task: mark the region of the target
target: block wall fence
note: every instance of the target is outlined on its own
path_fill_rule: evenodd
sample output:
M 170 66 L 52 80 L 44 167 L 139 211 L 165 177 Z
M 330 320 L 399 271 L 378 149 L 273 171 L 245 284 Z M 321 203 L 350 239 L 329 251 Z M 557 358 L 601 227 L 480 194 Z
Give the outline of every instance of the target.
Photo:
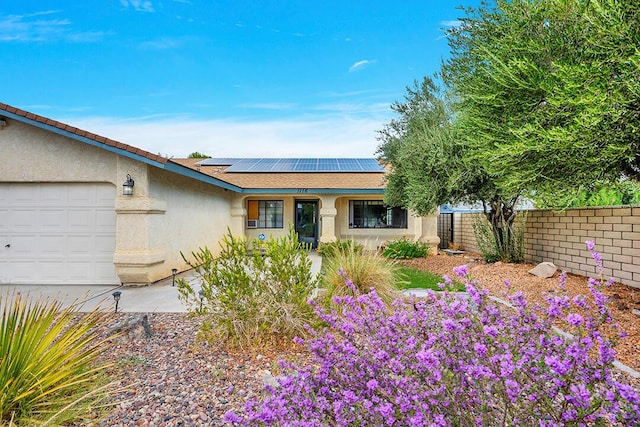
M 594 275 L 596 269 L 590 253 L 586 248 L 585 241 L 595 240 L 595 248 L 601 255 L 603 262 L 603 274 L 605 278 L 613 276 L 616 282 L 640 288 L 640 206 L 621 206 L 619 207 L 602 207 L 571 209 L 561 212 L 550 210 L 534 210 L 526 211 L 525 250 L 526 261 L 533 263 L 548 261 L 552 262 L 561 270 L 584 276 Z M 474 218 L 483 214 L 471 213 L 454 213 L 454 241 L 467 251 L 478 252 L 473 231 Z

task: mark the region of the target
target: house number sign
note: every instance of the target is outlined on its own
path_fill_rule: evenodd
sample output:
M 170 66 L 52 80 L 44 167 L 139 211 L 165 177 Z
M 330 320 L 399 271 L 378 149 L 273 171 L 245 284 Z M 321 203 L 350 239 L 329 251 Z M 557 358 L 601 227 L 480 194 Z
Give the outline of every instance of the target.
M 306 188 L 298 188 L 297 191 L 297 193 L 308 193 L 308 189 Z

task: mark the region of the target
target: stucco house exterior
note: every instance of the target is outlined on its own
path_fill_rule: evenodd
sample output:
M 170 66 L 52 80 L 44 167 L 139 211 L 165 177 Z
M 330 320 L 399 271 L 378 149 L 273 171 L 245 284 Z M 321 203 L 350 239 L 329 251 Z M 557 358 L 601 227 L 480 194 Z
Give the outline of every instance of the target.
M 0 102 L 0 284 L 108 284 L 145 285 L 170 276 L 173 268 L 182 271 L 188 268 L 180 255 L 207 246 L 215 251 L 228 228 L 236 236 L 282 235 L 293 225 L 303 240 L 313 245 L 338 239 L 353 238 L 373 248 L 388 240 L 404 236 L 437 247 L 437 216 L 418 217 L 402 209 L 383 206 L 385 169 L 372 167 L 371 159 L 170 159 L 4 104 Z

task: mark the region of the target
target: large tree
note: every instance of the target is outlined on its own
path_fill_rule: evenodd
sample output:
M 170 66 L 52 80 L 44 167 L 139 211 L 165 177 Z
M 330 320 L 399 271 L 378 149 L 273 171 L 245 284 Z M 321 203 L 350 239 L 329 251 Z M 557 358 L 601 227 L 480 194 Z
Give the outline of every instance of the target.
M 491 244 L 486 255 L 493 260 L 522 261 L 521 251 L 515 245 L 515 206 L 521 192 L 515 191 L 506 191 L 497 185 L 494 178 L 487 173 L 484 167 L 475 160 L 468 141 L 457 136 L 454 115 L 435 81 L 427 76 L 420 82 L 415 82 L 413 87 L 408 88 L 403 102 L 395 102 L 391 107 L 398 115 L 379 132 L 378 154 L 390 166 L 385 197 L 385 203 L 406 207 L 422 215 L 429 214 L 436 210 L 439 205 L 450 202 L 482 202 L 491 227 L 487 236 Z
M 493 7 L 484 2 L 479 9 L 467 9 L 461 25 L 447 33 L 452 55 L 442 66 L 442 73 L 453 100 L 460 134 L 472 146 L 475 157 L 497 181 L 501 187 L 513 190 L 529 190 L 535 195 L 549 194 L 560 198 L 576 194 L 578 189 L 617 181 L 623 177 L 637 180 L 640 175 L 640 7 L 637 2 L 614 0 L 498 0 Z
M 459 26 L 447 32 L 452 55 L 443 63 L 440 74 L 444 96 L 430 77 L 408 90 L 405 100 L 391 105 L 400 117 L 391 121 L 380 133 L 379 154 L 393 169 L 388 182 L 387 202 L 402 205 L 424 214 L 440 204 L 467 198 L 483 201 L 498 246 L 503 245 L 502 256 L 509 260 L 513 233 L 514 207 L 519 195 L 547 196 L 547 204 L 561 205 L 584 189 L 624 179 L 638 179 L 640 175 L 640 17 L 636 3 L 616 0 L 497 0 L 493 5 L 484 1 L 478 9 L 467 8 Z

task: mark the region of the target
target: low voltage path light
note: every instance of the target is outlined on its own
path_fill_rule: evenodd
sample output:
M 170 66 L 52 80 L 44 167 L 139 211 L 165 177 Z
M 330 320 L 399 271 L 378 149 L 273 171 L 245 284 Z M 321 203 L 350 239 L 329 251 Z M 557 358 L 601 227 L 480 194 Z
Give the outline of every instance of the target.
M 123 184 L 123 195 L 128 196 L 134 195 L 133 194 L 134 185 L 134 181 L 129 173 L 126 177 L 127 179 Z
M 204 297 L 204 293 L 202 289 L 200 289 L 198 293 L 200 300 L 200 312 L 202 312 L 203 301 Z
M 172 271 L 172 286 L 175 286 L 175 278 L 178 271 L 176 268 L 173 268 Z
M 121 293 L 120 291 L 116 291 L 112 293 L 115 303 L 115 313 L 117 313 L 118 309 L 118 305 L 121 298 Z

